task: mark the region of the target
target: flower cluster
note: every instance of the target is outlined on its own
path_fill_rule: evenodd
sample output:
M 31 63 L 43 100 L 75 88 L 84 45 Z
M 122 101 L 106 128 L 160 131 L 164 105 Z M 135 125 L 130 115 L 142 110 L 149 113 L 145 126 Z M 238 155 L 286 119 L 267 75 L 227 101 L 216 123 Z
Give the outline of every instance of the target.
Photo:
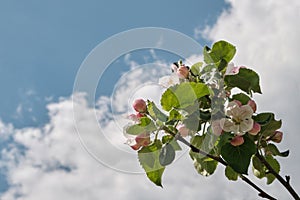
M 253 164 L 253 174 L 259 178 L 266 178 L 268 184 L 272 183 L 276 177 L 268 174 L 268 169 L 261 163 L 262 158 L 269 161 L 270 166 L 274 167 L 274 172 L 279 173 L 279 164 L 275 157 L 280 156 L 284 157 L 288 156 L 288 151 L 280 152 L 275 144 L 282 141 L 283 133 L 279 130 L 281 126 L 281 120 L 276 120 L 274 114 L 269 112 L 259 113 L 253 95 L 255 93 L 261 94 L 258 74 L 250 68 L 243 66 L 235 66 L 231 61 L 236 51 L 234 46 L 224 41 L 219 41 L 210 48 L 205 46 L 203 52 L 204 62 L 199 62 L 189 67 L 181 61 L 171 64 L 171 75 L 160 78 L 159 84 L 165 88 L 160 100 L 160 106 L 156 105 L 153 101 L 140 99 L 135 100 L 132 105 L 136 113 L 128 116 L 133 121 L 124 128 L 124 134 L 128 139 L 127 143 L 138 152 L 139 160 L 149 179 L 157 185 L 161 185 L 161 176 L 166 166 L 171 164 L 175 157 L 177 151 L 181 150 L 178 140 L 191 148 L 190 156 L 198 173 L 207 176 L 213 174 L 219 162 L 231 168 L 226 170 L 225 174 L 229 180 L 236 180 L 239 174 L 247 174 L 249 165 Z

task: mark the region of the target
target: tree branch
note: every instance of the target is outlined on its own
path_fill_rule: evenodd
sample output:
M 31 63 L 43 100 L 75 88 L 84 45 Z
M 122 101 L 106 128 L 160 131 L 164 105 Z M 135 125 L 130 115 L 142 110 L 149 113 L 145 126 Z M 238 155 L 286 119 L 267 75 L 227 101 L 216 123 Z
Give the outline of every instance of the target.
M 265 166 L 269 171 L 269 173 L 273 174 L 276 178 L 289 192 L 293 197 L 296 200 L 300 200 L 299 196 L 298 195 L 295 190 L 294 190 L 290 184 L 290 177 L 288 176 L 286 176 L 286 180 L 280 175 L 276 172 L 263 156 L 261 155 L 257 152 L 256 155 L 259 159 Z
M 227 162 L 220 157 L 215 156 L 203 151 L 200 149 L 199 149 L 186 140 L 178 134 L 173 133 L 170 129 L 164 126 L 162 129 L 168 133 L 172 135 L 179 141 L 191 148 L 192 151 L 208 157 L 220 163 L 225 166 L 229 165 L 227 163 Z M 241 174 L 239 174 L 239 176 L 241 179 L 252 187 L 259 192 L 258 195 L 263 198 L 265 198 L 271 200 L 275 200 L 277 199 L 273 197 L 267 193 L 258 186 L 245 176 Z
M 221 163 L 222 165 L 227 166 L 228 164 L 220 157 L 215 156 L 201 150 L 189 143 L 189 142 L 179 135 L 176 135 L 176 139 L 188 146 L 190 147 L 193 152 L 199 153 L 202 155 L 206 156 L 215 160 Z M 260 193 L 258 195 L 263 198 L 265 198 L 271 200 L 275 200 L 277 199 L 273 197 L 264 191 L 258 186 L 245 176 L 241 174 L 239 174 L 239 176 L 241 179 L 252 187 Z

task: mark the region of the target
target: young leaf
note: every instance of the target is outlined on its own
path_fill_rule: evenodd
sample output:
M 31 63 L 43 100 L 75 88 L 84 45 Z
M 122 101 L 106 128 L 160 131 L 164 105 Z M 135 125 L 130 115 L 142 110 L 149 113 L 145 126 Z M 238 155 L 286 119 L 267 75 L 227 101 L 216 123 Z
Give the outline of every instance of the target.
M 243 105 L 247 104 L 247 103 L 250 99 L 250 97 L 243 93 L 241 93 L 233 95 L 231 99 L 233 100 L 237 100 L 241 102 Z
M 151 181 L 158 186 L 162 187 L 161 178 L 164 171 L 165 167 L 161 165 L 159 161 L 159 157 L 160 149 L 162 148 L 162 144 L 160 140 L 155 140 L 151 145 L 144 147 L 140 150 L 138 152 L 138 158 L 141 165 L 145 171 L 147 176 L 149 179 Z
M 264 158 L 266 158 L 266 160 L 277 173 L 279 173 L 280 169 L 280 165 L 278 161 L 270 155 L 268 155 Z M 267 175 L 266 173 L 267 183 L 268 185 L 272 183 L 276 178 L 273 174 L 269 173 Z
M 240 68 L 239 71 L 239 73 L 234 75 L 226 75 L 224 79 L 225 82 L 227 86 L 228 87 L 232 88 L 237 87 L 249 94 L 253 93 L 251 92 L 261 93 L 261 91 L 259 83 L 259 77 L 257 73 L 250 69 L 244 68 Z
M 217 161 L 210 159 L 194 159 L 194 166 L 197 172 L 200 174 L 204 176 L 208 176 L 212 174 L 213 174 L 217 167 L 218 163 Z
M 265 167 L 261 162 L 258 157 L 254 156 L 252 158 L 252 166 L 253 164 L 252 168 L 253 174 L 260 179 L 264 177 L 265 177 Z
M 195 63 L 195 64 L 191 66 L 191 73 L 196 76 L 199 75 L 200 75 L 200 70 L 203 64 L 202 62 L 199 62 Z
M 155 120 L 157 120 L 157 119 L 163 122 L 166 122 L 168 118 L 163 112 L 158 109 L 154 102 L 148 101 L 148 109 L 147 109 L 151 117 Z
M 213 174 L 216 169 L 218 162 L 205 156 L 198 153 L 194 152 L 190 150 L 190 154 L 189 152 L 191 158 L 194 162 L 194 166 L 197 172 L 202 175 L 204 176 L 208 176 L 212 174 Z M 208 140 L 207 140 L 206 135 L 201 135 L 203 136 L 194 136 L 191 140 L 191 144 L 198 148 L 203 150 L 204 151 L 209 152 L 212 154 L 214 154 L 214 150 L 210 148 Z M 211 137 L 209 136 L 207 136 L 207 137 Z
M 248 172 L 248 166 L 249 166 L 252 155 L 256 152 L 256 146 L 253 141 L 246 136 L 244 136 L 244 143 L 241 145 L 236 147 L 228 143 L 222 146 L 221 150 L 221 154 L 223 158 L 229 165 L 231 167 L 237 172 L 243 174 L 247 174 Z
M 281 120 L 275 120 L 274 118 L 274 114 L 272 113 L 261 113 L 257 115 L 252 118 L 261 125 L 261 130 L 260 132 L 266 137 L 271 135 L 277 130 L 280 128 L 282 123 Z
M 162 138 L 162 142 L 163 144 L 167 144 L 167 143 L 171 145 L 172 145 L 172 146 L 175 151 L 179 151 L 182 150 L 182 149 L 174 137 L 175 136 L 169 135 L 164 135 Z
M 236 52 L 236 47 L 231 44 L 225 41 L 222 41 L 222 40 L 213 44 L 212 50 L 207 47 L 204 47 L 203 53 L 204 57 L 204 61 L 208 64 L 211 63 L 215 63 L 219 62 L 223 59 L 224 60 L 228 63 L 231 61 L 234 56 Z
M 185 82 L 171 87 L 166 90 L 163 94 L 161 98 L 161 105 L 164 110 L 169 111 L 173 108 L 180 108 L 182 109 L 195 104 L 195 100 L 196 100 L 201 97 L 209 94 L 209 92 L 208 88 L 205 84 L 201 83 L 189 82 Z
M 172 145 L 171 144 L 167 144 L 163 146 L 160 152 L 159 159 L 159 161 L 162 166 L 166 166 L 172 163 L 175 158 L 175 151 Z
M 238 179 L 238 173 L 233 170 L 230 166 L 226 166 L 225 173 L 226 177 L 230 180 L 235 181 Z
M 265 154 L 268 155 L 279 156 L 283 157 L 287 157 L 289 154 L 289 150 L 282 152 L 279 151 L 277 147 L 273 144 L 268 144 L 266 148 L 265 146 Z
M 182 115 L 175 109 L 172 109 L 169 114 L 169 118 L 168 121 L 175 120 L 181 120 L 182 119 Z
M 134 135 L 138 135 L 145 132 L 151 132 L 157 129 L 156 128 L 156 127 L 152 120 L 146 117 L 142 117 L 139 124 L 135 124 L 127 127 L 126 128 L 125 130 L 127 134 Z

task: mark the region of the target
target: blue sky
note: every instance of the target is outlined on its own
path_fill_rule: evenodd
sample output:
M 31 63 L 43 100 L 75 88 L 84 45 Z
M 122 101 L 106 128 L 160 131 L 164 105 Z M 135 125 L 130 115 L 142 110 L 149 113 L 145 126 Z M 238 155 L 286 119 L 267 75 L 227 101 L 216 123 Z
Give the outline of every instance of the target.
M 0 107 L 1 119 L 5 122 L 13 122 L 16 127 L 31 125 L 39 125 L 47 120 L 45 105 L 50 97 L 56 99 L 61 96 L 69 96 L 72 92 L 73 83 L 77 71 L 81 63 L 90 51 L 98 44 L 109 37 L 120 32 L 133 28 L 149 26 L 171 28 L 193 37 L 195 27 L 203 27 L 214 22 L 225 6 L 225 2 L 219 1 L 212 2 L 195 0 L 186 2 L 160 1 L 61 1 L 37 1 L 31 0 L 26 2 L 14 1 L 1 1 L 0 12 L 0 22 L 1 26 L 0 39 L 0 89 L 6 94 L 2 98 Z
M 112 113 L 112 109 L 125 111 L 128 98 L 133 98 L 132 91 L 152 78 L 165 72 L 158 67 L 163 66 L 167 68 L 168 64 L 179 57 L 157 50 L 153 53 L 149 50 L 132 52 L 117 59 L 108 70 L 99 84 L 96 97 L 97 107 L 92 110 L 86 103 L 85 97 L 73 93 L 73 86 L 77 71 L 86 57 L 97 45 L 113 35 L 135 28 L 146 27 L 160 27 L 172 29 L 183 33 L 195 39 L 201 44 L 209 44 L 213 41 L 224 39 L 236 45 L 238 50 L 234 63 L 252 68 L 260 74 L 263 95 L 255 97 L 259 112 L 272 111 L 276 113 L 276 118 L 283 120 L 284 141 L 280 145 L 281 150 L 290 149 L 290 157 L 282 160 L 282 175 L 290 174 L 295 188 L 300 188 L 298 173 L 300 160 L 299 150 L 298 115 L 300 108 L 300 82 L 297 76 L 300 72 L 298 57 L 300 29 L 298 25 L 300 1 L 292 0 L 288 3 L 279 1 L 243 0 L 212 1 L 194 0 L 177 2 L 171 1 L 63 1 L 55 0 L 38 1 L 30 0 L 26 1 L 2 0 L 0 4 L 0 88 L 2 92 L 0 108 L 0 198 L 4 200 L 24 199 L 26 200 L 51 199 L 102 199 L 113 194 L 115 199 L 198 199 L 200 194 L 205 199 L 257 199 L 257 194 L 241 181 L 229 182 L 224 176 L 222 166 L 213 177 L 205 178 L 197 175 L 187 154 L 166 170 L 163 178 L 165 183 L 164 189 L 154 187 L 143 174 L 136 175 L 118 172 L 96 162 L 84 149 L 77 136 L 80 129 L 82 140 L 88 141 L 96 156 L 101 157 L 102 161 L 118 167 L 133 167 L 132 171 L 140 169 L 136 156 L 124 142 L 121 125 L 124 121 L 124 115 Z M 276 181 L 273 187 L 264 187 L 280 199 L 287 199 L 287 194 Z M 99 126 L 91 121 L 96 115 L 103 124 L 101 124 L 106 139 L 111 142 L 108 146 L 99 136 Z M 136 66 L 150 62 L 159 65 L 152 71 L 144 71 Z M 145 86 L 144 90 L 136 90 L 136 95 L 146 96 L 157 95 L 154 90 L 150 92 Z M 74 104 L 80 113 L 80 123 L 74 124 Z M 265 180 L 255 180 L 260 185 L 264 185 Z M 110 151 L 111 144 L 116 148 Z M 116 153 L 120 148 L 122 152 Z
M 74 80 L 77 72 L 83 60 L 94 47 L 104 40 L 115 34 L 129 29 L 148 26 L 170 28 L 181 32 L 193 37 L 195 27 L 203 27 L 214 22 L 226 5 L 223 1 L 210 2 L 193 0 L 188 2 L 158 1 L 64 1 L 55 0 L 44 2 L 32 0 L 24 2 L 25 1 L 0 1 L 0 22 L 1 26 L 0 39 L 0 89 L 4 94 L 0 106 L 0 119 L 6 123 L 12 123 L 14 127 L 41 126 L 49 120 L 46 105 L 51 101 L 57 101 L 59 97 L 66 97 L 72 94 Z M 115 80 L 119 76 L 118 72 L 111 72 L 106 80 Z M 1 183 L 0 191 L 5 191 L 6 185 Z M 101 91 L 107 95 L 112 88 Z

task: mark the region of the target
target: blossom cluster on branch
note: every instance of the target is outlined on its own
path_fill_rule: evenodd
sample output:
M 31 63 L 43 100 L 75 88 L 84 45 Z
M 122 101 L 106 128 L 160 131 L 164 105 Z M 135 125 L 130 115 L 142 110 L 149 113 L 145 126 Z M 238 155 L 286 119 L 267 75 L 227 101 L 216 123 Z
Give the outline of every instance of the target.
M 138 152 L 138 158 L 149 179 L 158 186 L 162 186 L 162 175 L 166 167 L 174 161 L 177 151 L 182 151 L 179 141 L 190 147 L 190 156 L 198 173 L 205 176 L 213 175 L 219 163 L 225 166 L 225 175 L 230 180 L 236 180 L 240 177 L 249 184 L 249 181 L 245 177 L 248 173 L 249 165 L 252 165 L 252 172 L 257 178 L 267 178 L 267 184 L 271 184 L 277 177 L 281 167 L 276 157 L 288 157 L 289 151 L 282 152 L 277 148 L 276 144 L 281 142 L 283 134 L 280 130 L 282 124 L 281 120 L 276 120 L 274 114 L 270 112 L 258 112 L 256 103 L 253 97 L 253 93 L 261 94 L 260 82 L 258 74 L 250 68 L 243 66 L 235 66 L 231 61 L 236 52 L 236 47 L 225 41 L 218 41 L 210 48 L 205 46 L 203 50 L 204 62 L 199 62 L 189 67 L 181 61 L 172 64 L 170 76 L 162 77 L 158 82 L 166 89 L 161 96 L 160 105 L 156 105 L 153 101 L 140 99 L 134 100 L 133 107 L 136 113 L 129 116 L 132 121 L 124 129 L 124 134 L 127 138 L 127 143 Z M 254 188 L 260 192 L 260 196 L 272 199 L 265 193 L 256 188 L 254 183 L 250 183 Z

